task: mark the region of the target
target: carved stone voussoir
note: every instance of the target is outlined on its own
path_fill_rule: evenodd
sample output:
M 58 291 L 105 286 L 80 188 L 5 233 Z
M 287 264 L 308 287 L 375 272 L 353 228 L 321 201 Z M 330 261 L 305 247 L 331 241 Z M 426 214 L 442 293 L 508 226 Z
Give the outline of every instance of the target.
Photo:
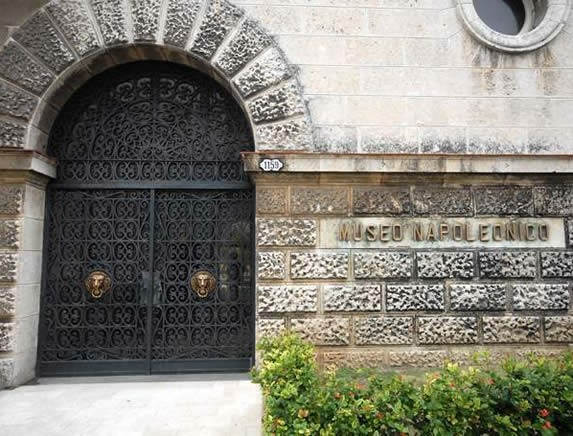
M 260 55 L 258 59 L 254 62 L 246 69 L 238 74 L 233 81 L 240 91 L 243 96 L 246 97 L 287 80 L 292 77 L 289 66 L 279 51 L 275 48 L 271 48 Z
M 81 57 L 97 49 L 100 45 L 95 30 L 89 17 L 88 11 L 84 3 L 80 0 L 53 0 L 46 7 L 51 16 L 55 20 L 65 37 L 69 41 Z
M 164 35 L 164 42 L 171 45 L 184 48 L 190 36 L 193 25 L 196 19 L 203 0 L 169 0 Z
M 318 286 L 307 286 L 289 285 L 287 286 L 258 286 L 258 311 L 264 313 L 311 312 L 317 312 L 317 304 Z
M 348 253 L 311 253 L 295 252 L 291 253 L 290 264 L 291 277 L 294 279 L 317 279 L 340 278 L 347 278 L 348 274 Z
M 29 120 L 31 117 L 38 101 L 37 98 L 17 88 L 0 81 L 0 114 L 6 114 L 18 118 Z
M 158 31 L 160 16 L 161 0 L 130 0 L 132 14 L 134 34 L 134 39 L 137 41 L 156 41 Z
M 317 224 L 315 220 L 305 219 L 265 219 L 261 218 L 257 220 L 257 241 L 259 246 L 315 246 L 317 238 Z
M 9 42 L 0 53 L 0 74 L 37 95 L 41 95 L 50 85 L 54 78 L 51 72 L 32 58 L 13 42 Z
M 279 120 L 298 115 L 304 115 L 305 109 L 298 86 L 294 81 L 290 81 L 271 91 L 266 94 L 256 98 L 248 104 L 250 112 L 255 123 L 259 123 Z
M 106 45 L 112 45 L 128 41 L 127 24 L 127 15 L 125 6 L 123 0 L 89 0 L 104 40 Z
M 313 319 L 293 319 L 291 322 L 292 330 L 300 335 L 303 339 L 311 341 L 316 345 L 334 346 L 339 345 L 348 345 L 350 341 L 350 325 L 348 319 L 332 318 L 323 319 L 315 318 Z

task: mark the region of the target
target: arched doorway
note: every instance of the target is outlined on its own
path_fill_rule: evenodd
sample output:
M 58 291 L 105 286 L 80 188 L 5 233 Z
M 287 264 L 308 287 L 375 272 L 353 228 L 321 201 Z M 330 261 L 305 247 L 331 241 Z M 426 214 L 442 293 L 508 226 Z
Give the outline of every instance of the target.
M 138 62 L 111 69 L 87 82 L 65 105 L 51 131 L 48 153 L 58 159 L 58 177 L 48 188 L 39 353 L 39 375 L 147 373 L 246 370 L 252 365 L 254 334 L 252 246 L 254 197 L 240 160 L 240 152 L 252 150 L 252 135 L 241 109 L 224 89 L 204 74 L 178 65 L 158 62 Z

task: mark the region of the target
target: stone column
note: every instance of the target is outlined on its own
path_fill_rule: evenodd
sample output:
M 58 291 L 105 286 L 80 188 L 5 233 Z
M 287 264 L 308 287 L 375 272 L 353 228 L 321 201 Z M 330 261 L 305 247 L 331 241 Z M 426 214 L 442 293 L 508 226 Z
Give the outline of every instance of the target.
M 42 267 L 42 255 L 45 193 L 48 180 L 55 177 L 55 164 L 47 158 L 34 151 L 0 151 L 0 388 L 19 385 L 35 378 Z

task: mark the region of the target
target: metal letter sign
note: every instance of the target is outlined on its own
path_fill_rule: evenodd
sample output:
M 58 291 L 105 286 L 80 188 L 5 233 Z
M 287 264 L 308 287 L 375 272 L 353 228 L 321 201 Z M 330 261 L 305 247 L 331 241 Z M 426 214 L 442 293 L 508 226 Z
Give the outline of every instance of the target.
M 265 172 L 277 172 L 281 170 L 284 166 L 283 162 L 281 160 L 277 159 L 263 159 L 260 163 L 260 168 Z

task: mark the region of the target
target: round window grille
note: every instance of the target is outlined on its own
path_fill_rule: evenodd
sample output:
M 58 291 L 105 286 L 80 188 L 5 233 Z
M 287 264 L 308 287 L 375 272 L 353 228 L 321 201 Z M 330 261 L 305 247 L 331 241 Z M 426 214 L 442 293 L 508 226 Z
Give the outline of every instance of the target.
M 485 44 L 498 50 L 510 52 L 524 52 L 533 50 L 546 44 L 558 34 L 567 20 L 571 7 L 570 0 L 458 0 L 458 9 L 467 28 L 474 37 Z

